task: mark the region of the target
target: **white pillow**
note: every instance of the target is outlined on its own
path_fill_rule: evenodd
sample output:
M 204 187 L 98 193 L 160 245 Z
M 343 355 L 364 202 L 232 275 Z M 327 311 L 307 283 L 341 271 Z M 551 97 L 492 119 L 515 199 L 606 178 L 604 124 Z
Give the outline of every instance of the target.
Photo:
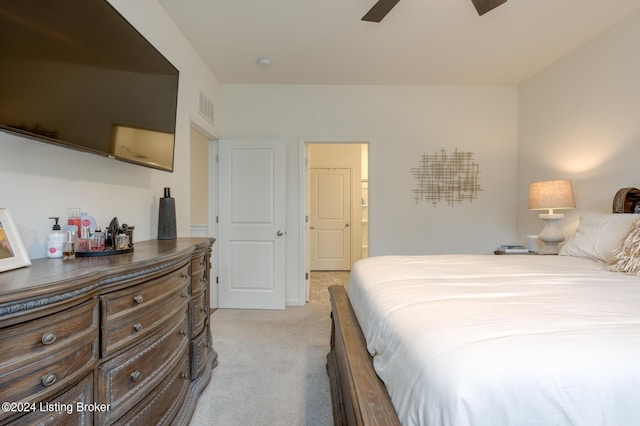
M 567 241 L 560 249 L 559 255 L 585 257 L 605 262 L 610 262 L 614 256 L 614 251 L 620 247 L 632 224 L 640 215 L 636 214 L 595 214 L 591 213 L 582 215 L 576 234 Z

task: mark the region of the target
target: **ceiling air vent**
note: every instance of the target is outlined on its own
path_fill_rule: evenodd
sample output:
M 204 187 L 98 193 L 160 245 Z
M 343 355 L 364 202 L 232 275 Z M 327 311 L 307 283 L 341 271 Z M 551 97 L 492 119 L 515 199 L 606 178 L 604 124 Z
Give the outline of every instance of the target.
M 205 95 L 199 90 L 198 112 L 202 116 L 212 124 L 214 123 L 214 109 L 213 102 Z

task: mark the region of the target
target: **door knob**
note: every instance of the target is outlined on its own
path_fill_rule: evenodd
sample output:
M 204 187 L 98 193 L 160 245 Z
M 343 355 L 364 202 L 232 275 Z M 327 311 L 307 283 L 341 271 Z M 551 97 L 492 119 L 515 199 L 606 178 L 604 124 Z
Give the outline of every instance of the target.
M 284 234 L 284 232 L 280 230 L 277 231 L 277 236 L 283 236 Z
M 347 223 L 346 222 L 345 227 L 349 227 L 350 225 L 351 224 Z
M 310 229 L 314 230 L 315 228 L 315 226 L 311 226 Z

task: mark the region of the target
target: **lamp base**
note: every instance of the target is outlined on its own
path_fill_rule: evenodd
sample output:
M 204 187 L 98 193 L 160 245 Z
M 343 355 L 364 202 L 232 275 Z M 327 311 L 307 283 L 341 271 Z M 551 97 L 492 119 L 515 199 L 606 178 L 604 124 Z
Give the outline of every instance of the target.
M 545 225 L 542 231 L 538 235 L 538 239 L 543 243 L 543 247 L 538 251 L 543 254 L 557 254 L 559 251 L 559 244 L 565 240 L 564 236 L 560 230 L 558 224 L 559 221 L 564 218 L 564 214 L 539 214 L 540 218 L 545 221 Z
M 535 251 L 535 253 L 542 255 L 557 255 L 559 252 L 559 248 L 558 244 L 549 244 L 543 243 L 541 248 Z

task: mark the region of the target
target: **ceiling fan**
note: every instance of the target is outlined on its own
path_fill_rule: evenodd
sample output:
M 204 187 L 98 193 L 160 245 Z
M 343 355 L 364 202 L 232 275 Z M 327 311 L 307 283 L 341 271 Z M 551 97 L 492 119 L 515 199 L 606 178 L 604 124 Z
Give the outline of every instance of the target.
M 362 19 L 363 21 L 376 22 L 380 22 L 400 0 L 378 0 L 370 10 L 365 15 Z M 488 12 L 507 1 L 508 0 L 471 0 L 480 16 Z

